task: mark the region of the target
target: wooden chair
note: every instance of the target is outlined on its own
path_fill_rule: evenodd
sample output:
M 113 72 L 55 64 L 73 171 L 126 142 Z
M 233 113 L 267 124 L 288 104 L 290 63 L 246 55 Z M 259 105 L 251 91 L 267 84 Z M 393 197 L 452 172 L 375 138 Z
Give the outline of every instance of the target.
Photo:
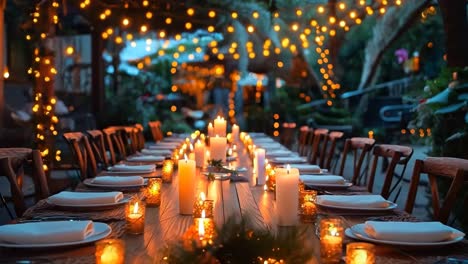
M 119 140 L 123 146 L 125 150 L 125 157 L 129 155 L 131 155 L 137 152 L 138 150 L 137 141 L 138 141 L 136 133 L 137 133 L 137 129 L 133 126 L 112 126 L 107 128 L 116 130 L 116 135 L 121 138 Z
M 147 123 L 150 128 L 152 135 L 154 141 L 157 142 L 163 139 L 164 135 L 162 131 L 161 126 L 162 125 L 160 121 L 151 121 Z
M 97 162 L 98 166 L 102 166 L 100 167 L 104 169 L 112 165 L 109 159 L 107 150 L 106 149 L 105 141 L 105 137 L 102 131 L 98 130 L 88 130 L 87 133 L 89 136 L 89 141 Z
M 43 167 L 42 157 L 39 151 L 37 150 L 25 148 L 0 148 L 0 174 L 6 177 L 10 185 L 11 195 L 17 217 L 21 217 L 27 207 L 24 194 L 22 190 L 22 185 L 25 166 L 30 166 L 31 170 L 31 175 L 34 183 L 36 200 L 47 198 L 50 194 L 47 179 Z M 0 198 L 8 212 L 9 216 L 13 219 L 14 218 L 6 204 L 3 195 L 0 193 Z
M 138 123 L 133 126 L 136 128 L 135 136 L 136 134 L 137 150 L 139 151 L 145 147 L 144 126 Z
M 369 192 L 373 192 L 374 181 L 378 163 L 379 159 L 383 161 L 390 158 L 386 171 L 384 178 L 383 185 L 380 194 L 387 200 L 391 194 L 396 188 L 400 184 L 406 170 L 406 167 L 413 153 L 413 149 L 410 147 L 398 145 L 392 145 L 382 144 L 380 145 L 375 145 L 373 151 L 373 159 L 371 167 L 370 174 L 368 180 L 367 188 Z M 398 165 L 403 168 L 400 171 L 398 180 L 392 188 L 392 181 L 394 177 L 396 168 Z
M 318 164 L 317 160 L 318 160 L 320 153 L 321 148 L 320 148 L 324 143 L 329 131 L 328 129 L 320 128 L 313 130 L 313 138 L 312 143 L 308 156 L 308 162 L 312 164 Z
M 344 133 L 339 131 L 331 131 L 325 139 L 321 152 L 319 165 L 322 169 L 326 169 L 331 172 L 331 167 L 332 163 L 335 158 L 335 157 L 339 157 L 339 153 L 338 156 L 336 152 L 336 147 L 338 140 L 340 140 L 344 135 Z
M 280 137 L 280 143 L 289 149 L 292 147 L 295 136 L 296 127 L 296 123 L 283 123 L 282 126 Z
M 97 163 L 92 149 L 88 139 L 86 135 L 80 132 L 69 132 L 62 135 L 67 142 L 74 157 L 75 161 L 78 165 L 80 169 L 80 176 L 81 180 L 91 177 L 95 177 L 98 173 Z
M 339 174 L 340 175 L 344 176 L 344 171 L 347 158 L 348 152 L 353 152 L 353 172 L 351 180 L 353 184 L 357 185 L 360 179 L 361 173 L 362 171 L 366 173 L 367 169 L 362 170 L 362 166 L 367 158 L 371 150 L 375 143 L 374 139 L 358 137 L 354 137 L 346 140 L 345 143 L 340 167 Z
M 302 156 L 304 155 L 304 151 L 307 140 L 308 133 L 309 127 L 307 126 L 301 126 L 299 130 L 297 141 L 297 152 Z
M 102 130 L 102 131 L 104 135 L 104 138 L 107 151 L 109 151 L 110 155 L 110 161 L 112 165 L 113 165 L 120 161 L 125 159 L 127 156 L 126 148 L 121 135 L 122 133 L 121 129 L 110 128 L 106 128 Z
M 314 128 L 309 128 L 306 135 L 305 140 L 304 148 L 303 149 L 302 153 L 299 154 L 302 156 L 309 157 L 310 154 L 312 150 L 313 141 L 314 137 Z
M 468 180 L 468 160 L 456 158 L 444 157 L 429 157 L 424 160 L 416 160 L 411 180 L 405 209 L 408 213 L 412 213 L 414 205 L 421 174 L 427 174 L 429 178 L 429 185 L 431 189 L 432 199 L 432 207 L 434 215 L 434 219 L 443 223 L 447 223 L 449 219 L 451 210 L 455 204 L 457 196 L 462 187 Z M 443 201 L 440 200 L 437 182 L 438 179 L 444 179 L 451 180 L 451 183 L 447 193 Z

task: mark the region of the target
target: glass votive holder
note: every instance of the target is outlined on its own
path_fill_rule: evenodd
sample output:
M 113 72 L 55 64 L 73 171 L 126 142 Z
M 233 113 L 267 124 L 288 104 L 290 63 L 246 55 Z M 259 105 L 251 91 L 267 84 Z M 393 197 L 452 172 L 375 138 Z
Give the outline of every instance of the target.
M 213 211 L 214 201 L 212 200 L 198 200 L 194 202 L 193 216 L 194 218 L 198 218 L 202 217 L 202 212 L 205 211 L 205 217 L 208 218 L 213 218 Z
M 124 264 L 125 260 L 125 241 L 118 239 L 105 239 L 96 242 L 95 258 L 96 264 Z
M 313 190 L 301 190 L 303 191 L 299 191 L 299 211 L 300 217 L 303 222 L 311 222 L 315 221 L 317 210 L 316 204 L 315 203 L 316 201 L 317 191 Z
M 147 187 L 145 188 L 145 192 L 146 202 L 147 206 L 153 206 L 157 207 L 160 206 L 161 200 L 161 195 L 162 179 L 160 178 L 149 178 L 148 181 Z
M 198 235 L 199 240 L 204 240 L 209 241 L 213 239 L 215 235 L 215 228 L 213 219 L 201 217 L 202 218 L 194 218 L 194 223 L 196 231 Z
M 125 213 L 126 217 L 126 225 L 127 233 L 134 234 L 141 234 L 144 232 L 145 220 L 145 203 L 142 201 L 138 199 L 133 199 L 126 204 L 126 209 Z
M 321 257 L 322 263 L 339 263 L 341 259 L 342 255 L 343 233 L 343 227 L 341 219 L 337 218 L 325 218 L 320 220 L 320 247 Z
M 172 181 L 172 179 L 174 167 L 174 161 L 172 160 L 165 160 L 163 161 L 162 174 L 162 182 L 167 183 L 173 182 Z
M 375 262 L 375 247 L 373 244 L 361 242 L 353 242 L 355 243 L 351 243 L 347 244 L 346 249 L 346 264 L 374 264 Z

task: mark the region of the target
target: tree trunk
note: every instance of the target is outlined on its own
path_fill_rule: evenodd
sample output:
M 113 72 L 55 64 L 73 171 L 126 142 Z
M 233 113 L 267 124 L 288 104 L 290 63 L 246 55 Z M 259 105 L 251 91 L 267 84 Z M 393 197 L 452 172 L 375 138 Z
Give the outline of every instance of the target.
M 91 61 L 92 69 L 92 85 L 91 89 L 92 107 L 93 114 L 95 115 L 96 120 L 102 120 L 98 117 L 103 113 L 105 101 L 104 73 L 104 66 L 102 57 L 102 53 L 104 49 L 104 44 L 99 31 L 98 27 L 93 30 L 91 34 L 92 50 L 92 63 Z
M 413 21 L 414 17 L 419 14 L 421 10 L 428 4 L 429 0 L 409 0 L 401 7 L 395 7 L 389 8 L 386 14 L 378 21 L 373 30 L 373 37 L 369 41 L 366 46 L 364 63 L 360 83 L 358 89 L 361 90 L 369 86 L 374 77 L 383 54 L 392 43 L 404 32 Z
M 467 4 L 465 0 L 438 0 L 444 24 L 446 52 L 447 56 L 447 63 L 449 67 L 463 67 L 468 66 L 468 27 L 466 6 Z

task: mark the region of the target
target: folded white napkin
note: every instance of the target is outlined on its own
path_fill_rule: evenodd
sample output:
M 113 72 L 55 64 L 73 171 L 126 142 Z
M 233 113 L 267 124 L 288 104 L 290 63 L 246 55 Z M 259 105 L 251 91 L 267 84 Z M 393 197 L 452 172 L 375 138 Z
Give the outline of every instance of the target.
M 290 167 L 293 168 L 297 168 L 300 172 L 301 173 L 319 173 L 321 172 L 321 168 L 317 165 L 305 164 L 290 164 Z
M 152 145 L 147 147 L 149 147 L 149 149 L 154 150 L 172 150 L 176 148 L 178 146 L 176 145 Z
M 277 157 L 272 159 L 272 162 L 277 163 L 302 163 L 307 162 L 307 159 L 304 157 L 294 156 L 290 157 L 292 156 L 288 157 Z
M 170 155 L 172 154 L 170 150 L 163 150 L 147 149 L 142 149 L 141 152 L 142 154 L 149 155 L 161 155 L 163 156 Z
M 266 156 L 271 157 L 285 157 L 294 156 L 298 156 L 298 154 L 294 152 L 287 150 L 275 150 L 271 151 L 267 150 L 266 155 Z
M 166 142 L 162 141 L 160 142 L 159 142 L 153 145 L 150 145 L 150 147 L 159 146 L 172 146 L 176 147 L 181 144 L 178 142 Z
M 97 177 L 92 180 L 92 183 L 96 184 L 105 185 L 119 186 L 126 185 L 143 185 L 144 183 L 144 178 L 140 176 L 111 176 L 99 176 L 101 177 Z
M 434 242 L 443 241 L 451 239 L 453 234 L 456 230 L 439 222 L 390 222 L 370 221 L 366 221 L 364 228 L 366 234 L 371 237 L 377 239 L 382 240 L 406 242 Z
M 174 137 L 167 137 L 165 138 L 161 141 L 158 143 L 165 142 L 179 142 L 179 143 L 185 140 L 184 138 Z
M 63 191 L 59 193 L 49 197 L 48 199 L 51 203 L 59 205 L 73 205 L 94 204 L 109 204 L 116 203 L 123 199 L 124 197 L 122 192 L 75 192 Z
M 382 208 L 386 208 L 391 204 L 380 195 L 325 195 L 321 195 L 317 197 L 317 203 L 324 205 L 335 206 L 339 206 L 353 208 L 373 208 L 377 209 Z
M 264 137 L 262 138 L 254 138 L 253 140 L 255 144 L 258 143 L 266 143 L 275 142 L 272 138 Z
M 267 148 L 283 148 L 283 147 L 280 143 L 274 142 L 259 142 L 254 144 L 258 147 Z
M 128 157 L 127 159 L 128 161 L 141 162 L 160 162 L 164 160 L 166 158 L 163 156 L 145 155 L 141 155 L 143 156 L 136 156 Z
M 13 224 L 0 226 L 0 241 L 8 243 L 19 244 L 35 244 L 58 243 L 81 241 L 94 234 L 94 227 L 92 221 L 52 221 L 50 222 L 36 222 L 17 224 Z
M 142 172 L 153 171 L 156 169 L 155 165 L 151 164 L 152 165 L 131 165 L 121 164 L 117 164 L 109 168 L 110 171 L 119 172 Z
M 341 176 L 333 175 L 300 175 L 300 180 L 305 183 L 308 184 L 343 184 L 345 183 L 345 179 Z

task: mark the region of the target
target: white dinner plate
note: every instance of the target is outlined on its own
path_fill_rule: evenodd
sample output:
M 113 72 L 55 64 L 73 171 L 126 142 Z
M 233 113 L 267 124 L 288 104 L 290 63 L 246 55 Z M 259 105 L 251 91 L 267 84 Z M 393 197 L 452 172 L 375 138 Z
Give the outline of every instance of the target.
M 273 163 L 283 164 L 290 163 L 306 163 L 307 161 L 308 160 L 304 157 L 294 156 L 292 157 L 280 157 L 272 158 L 270 161 Z
M 345 231 L 346 236 L 350 237 L 350 238 L 362 240 L 375 243 L 391 245 L 406 246 L 440 246 L 447 245 L 459 242 L 459 241 L 463 240 L 464 236 L 461 232 L 455 229 L 450 240 L 434 242 L 408 242 L 383 240 L 377 239 L 370 237 L 365 233 L 364 228 L 365 224 L 357 224 L 350 228 L 347 228 Z
M 104 208 L 108 208 L 120 205 L 127 203 L 130 199 L 129 197 L 125 197 L 119 201 L 115 203 L 95 204 L 80 204 L 78 205 L 74 204 L 60 203 L 55 203 L 51 201 L 49 199 L 45 200 L 50 204 L 61 208 L 70 209 L 81 209 L 81 208 L 85 209 L 89 208 L 90 209 Z
M 342 189 L 346 189 L 352 186 L 353 186 L 353 184 L 349 182 L 346 182 L 342 184 L 334 183 L 336 184 L 328 183 L 318 183 L 304 182 L 305 185 L 313 188 L 314 187 L 325 188 Z
M 143 174 L 151 174 L 155 172 L 155 170 L 142 170 L 140 171 L 105 171 L 103 174 L 110 176 L 133 176 Z M 144 177 L 143 175 L 142 177 Z
M 334 205 L 330 205 L 322 204 L 319 199 L 317 199 L 316 204 L 325 208 L 338 209 L 343 210 L 347 210 L 366 211 L 385 211 L 392 210 L 396 208 L 397 208 L 397 204 L 389 201 L 388 200 L 389 206 L 385 208 L 374 208 L 358 207 L 342 206 Z M 350 195 L 350 199 L 352 199 L 352 197 L 354 196 Z
M 145 186 L 147 185 L 147 180 L 145 180 L 143 184 L 124 185 L 115 185 L 103 184 L 99 184 L 93 183 L 93 179 L 86 179 L 82 182 L 87 186 L 92 187 L 110 188 L 114 189 L 127 188 L 133 188 Z
M 94 222 L 94 234 L 90 236 L 83 240 L 70 242 L 56 243 L 52 243 L 30 244 L 17 244 L 0 242 L 0 247 L 17 248 L 37 248 L 60 247 L 85 244 L 97 241 L 98 240 L 106 238 L 112 231 L 112 229 L 108 224 L 98 222 Z

